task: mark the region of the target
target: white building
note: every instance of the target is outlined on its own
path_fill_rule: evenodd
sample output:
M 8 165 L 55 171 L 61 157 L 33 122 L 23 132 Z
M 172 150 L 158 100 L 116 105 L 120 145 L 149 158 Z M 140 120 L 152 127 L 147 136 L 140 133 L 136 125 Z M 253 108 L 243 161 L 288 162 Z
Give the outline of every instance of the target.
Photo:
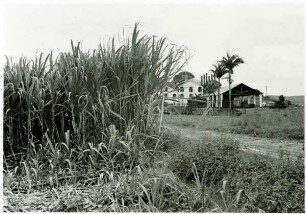
M 188 102 L 188 99 L 200 94 L 202 95 L 203 93 L 203 86 L 202 86 L 200 81 L 194 78 L 188 80 L 177 86 L 177 89 L 170 87 L 166 87 L 165 90 L 164 94 L 165 98 L 165 102 L 175 105 L 186 106 Z

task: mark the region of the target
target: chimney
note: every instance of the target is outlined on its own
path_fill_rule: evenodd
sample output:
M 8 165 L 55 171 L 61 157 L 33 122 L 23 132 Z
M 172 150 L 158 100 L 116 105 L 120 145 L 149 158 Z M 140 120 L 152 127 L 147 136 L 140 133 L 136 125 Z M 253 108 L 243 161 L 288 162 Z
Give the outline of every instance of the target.
M 201 85 L 204 85 L 203 78 L 203 76 L 201 76 Z
M 215 75 L 211 74 L 211 81 L 214 80 L 214 76 Z
M 208 76 L 208 83 L 210 80 L 210 76 Z
M 205 84 L 207 84 L 208 80 L 208 74 L 206 72 L 205 79 Z

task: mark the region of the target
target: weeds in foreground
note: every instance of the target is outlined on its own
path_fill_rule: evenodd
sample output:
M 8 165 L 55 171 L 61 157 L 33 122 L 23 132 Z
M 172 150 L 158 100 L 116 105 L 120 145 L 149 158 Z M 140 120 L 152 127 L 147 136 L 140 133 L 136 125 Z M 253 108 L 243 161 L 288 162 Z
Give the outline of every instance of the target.
M 261 211 L 270 212 L 304 212 L 304 159 L 302 156 L 298 157 L 294 157 L 280 149 L 279 158 L 275 159 L 263 156 L 242 152 L 239 148 L 239 144 L 231 139 L 223 139 L 219 140 L 206 138 L 201 142 L 192 142 L 179 145 L 170 152 L 169 167 L 177 176 L 195 189 L 193 210 L 204 211 L 231 212 L 257 212 Z
M 240 151 L 236 142 L 229 139 L 222 141 L 210 141 L 206 138 L 204 142 L 193 142 L 186 144 L 177 143 L 175 147 L 168 148 L 169 156 L 162 153 L 157 154 L 162 163 L 156 160 L 148 167 L 142 168 L 143 164 L 131 169 L 113 171 L 105 168 L 96 169 L 87 172 L 86 177 L 79 177 L 75 183 L 69 180 L 58 185 L 45 184 L 46 192 L 41 207 L 46 211 L 104 211 L 123 212 L 127 211 L 156 212 L 167 211 L 220 212 L 303 212 L 304 184 L 304 178 L 303 157 L 294 158 L 280 150 L 279 159 L 271 159 L 260 156 L 246 154 Z M 22 190 L 28 190 L 26 194 L 36 196 L 41 189 L 34 185 L 29 189 L 26 174 L 17 177 L 12 171 L 7 173 L 5 179 L 9 180 L 6 194 L 14 193 L 14 197 L 6 196 L 12 201 L 5 206 L 9 210 L 16 210 L 16 206 L 12 206 L 14 200 L 22 205 L 18 206 L 24 209 L 18 211 L 28 211 L 32 209 L 25 205 L 39 203 L 36 201 L 26 200 Z M 75 177 L 81 174 L 76 170 Z M 17 197 L 23 195 L 23 200 Z M 143 163 L 150 160 L 144 159 Z M 188 154 L 182 157 L 184 153 Z M 177 151 L 185 151 L 180 153 Z

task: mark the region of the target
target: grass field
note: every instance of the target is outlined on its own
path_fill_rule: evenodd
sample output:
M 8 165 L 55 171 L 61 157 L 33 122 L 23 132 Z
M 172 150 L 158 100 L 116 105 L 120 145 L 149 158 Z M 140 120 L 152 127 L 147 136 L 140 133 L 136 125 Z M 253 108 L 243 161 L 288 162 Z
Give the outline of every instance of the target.
M 199 130 L 211 130 L 223 132 L 229 132 L 254 136 L 283 139 L 289 139 L 304 140 L 304 108 L 289 108 L 280 110 L 276 109 L 260 108 L 255 109 L 246 109 L 246 114 L 242 114 L 241 116 L 206 116 L 202 119 L 202 117 L 197 115 L 165 115 L 164 123 L 167 124 L 180 127 L 197 127 L 199 123 Z

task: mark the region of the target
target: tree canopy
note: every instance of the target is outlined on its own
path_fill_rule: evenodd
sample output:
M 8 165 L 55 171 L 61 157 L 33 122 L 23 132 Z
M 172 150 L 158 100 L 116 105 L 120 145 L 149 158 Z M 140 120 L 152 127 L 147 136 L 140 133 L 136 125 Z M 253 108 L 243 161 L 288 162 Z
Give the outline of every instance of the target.
M 213 94 L 214 94 L 215 90 L 216 92 L 220 86 L 220 83 L 218 81 L 212 80 L 214 81 L 209 81 L 205 87 L 204 89 L 204 93 Z
M 280 95 L 279 98 L 279 102 L 281 106 L 284 106 L 285 102 L 285 97 L 282 95 Z
M 238 55 L 230 55 L 230 54 L 228 51 L 226 57 L 223 57 L 222 60 L 219 61 L 219 63 L 225 67 L 230 74 L 233 74 L 233 69 L 243 63 L 244 63 L 244 60 Z
M 173 77 L 173 82 L 176 84 L 178 84 L 186 80 L 191 79 L 196 77 L 191 73 L 187 71 L 183 71 L 179 73 Z
M 225 66 L 223 64 L 219 63 L 211 65 L 215 68 L 209 70 L 212 72 L 213 72 L 213 73 L 216 77 L 216 78 L 220 79 L 224 74 L 226 74 L 227 71 Z

